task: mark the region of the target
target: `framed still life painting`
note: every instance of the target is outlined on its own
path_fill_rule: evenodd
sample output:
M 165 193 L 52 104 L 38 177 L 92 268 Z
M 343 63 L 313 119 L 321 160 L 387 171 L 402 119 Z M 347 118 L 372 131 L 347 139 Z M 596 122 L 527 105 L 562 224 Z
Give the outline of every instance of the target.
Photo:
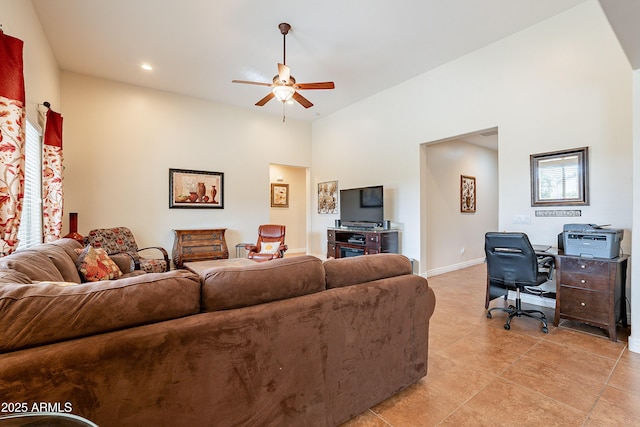
M 176 169 L 169 169 L 169 208 L 223 208 L 224 192 L 223 182 L 224 174 L 220 172 L 212 172 L 192 170 Z
M 289 207 L 289 184 L 275 183 L 271 183 L 271 207 Z

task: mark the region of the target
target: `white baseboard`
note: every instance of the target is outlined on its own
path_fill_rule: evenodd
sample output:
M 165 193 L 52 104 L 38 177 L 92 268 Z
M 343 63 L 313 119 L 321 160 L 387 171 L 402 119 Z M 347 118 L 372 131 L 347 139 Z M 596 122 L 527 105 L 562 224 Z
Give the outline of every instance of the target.
M 428 271 L 422 275 L 426 277 L 430 277 L 450 272 L 459 270 L 470 267 L 476 265 L 484 263 L 485 259 L 483 257 L 478 259 L 470 260 L 465 262 L 437 268 Z
M 628 337 L 628 345 L 629 351 L 636 353 L 640 353 L 640 340 L 633 336 L 633 332 L 632 335 Z

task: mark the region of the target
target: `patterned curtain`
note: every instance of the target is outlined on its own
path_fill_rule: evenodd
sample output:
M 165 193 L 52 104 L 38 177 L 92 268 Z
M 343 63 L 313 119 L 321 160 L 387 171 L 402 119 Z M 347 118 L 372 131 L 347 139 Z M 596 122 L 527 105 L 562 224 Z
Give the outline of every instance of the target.
M 0 234 L 0 252 L 7 254 L 14 251 L 18 243 L 17 237 L 21 214 L 24 191 L 24 175 L 25 113 L 25 93 L 23 69 L 23 41 L 6 35 L 0 29 Z
M 43 177 L 42 181 L 43 195 L 43 219 L 44 241 L 49 242 L 57 240 L 61 237 L 62 225 L 63 203 L 62 172 L 63 174 L 62 135 L 62 122 L 63 120 L 61 115 L 49 109 L 47 113 L 43 145 Z

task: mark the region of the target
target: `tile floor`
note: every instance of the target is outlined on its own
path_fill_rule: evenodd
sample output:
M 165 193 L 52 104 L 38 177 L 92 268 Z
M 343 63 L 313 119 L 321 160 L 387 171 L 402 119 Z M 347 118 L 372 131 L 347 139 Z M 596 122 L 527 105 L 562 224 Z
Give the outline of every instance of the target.
M 543 308 L 549 322 L 549 334 L 541 333 L 539 322 L 525 317 L 513 319 L 510 331 L 503 329 L 505 315 L 495 311 L 492 319 L 486 318 L 484 304 L 486 268 L 483 264 L 429 278 L 429 283 L 436 295 L 436 308 L 430 323 L 428 375 L 419 382 L 346 423 L 341 427 L 487 426 L 640 426 L 640 354 L 629 352 L 626 345 L 628 331 L 618 327 L 619 343 L 610 342 L 603 330 L 564 320 L 557 328 L 553 326 L 553 309 Z M 504 304 L 504 299 L 496 299 L 490 305 Z

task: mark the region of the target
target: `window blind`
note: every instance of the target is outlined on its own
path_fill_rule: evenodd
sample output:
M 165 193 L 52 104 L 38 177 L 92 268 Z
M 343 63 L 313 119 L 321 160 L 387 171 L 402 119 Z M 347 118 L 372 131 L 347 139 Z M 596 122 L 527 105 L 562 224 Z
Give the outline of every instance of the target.
M 23 205 L 21 220 L 18 232 L 19 243 L 16 250 L 24 249 L 39 244 L 43 242 L 42 218 L 42 130 L 27 119 L 26 125 L 25 162 L 25 183 Z

